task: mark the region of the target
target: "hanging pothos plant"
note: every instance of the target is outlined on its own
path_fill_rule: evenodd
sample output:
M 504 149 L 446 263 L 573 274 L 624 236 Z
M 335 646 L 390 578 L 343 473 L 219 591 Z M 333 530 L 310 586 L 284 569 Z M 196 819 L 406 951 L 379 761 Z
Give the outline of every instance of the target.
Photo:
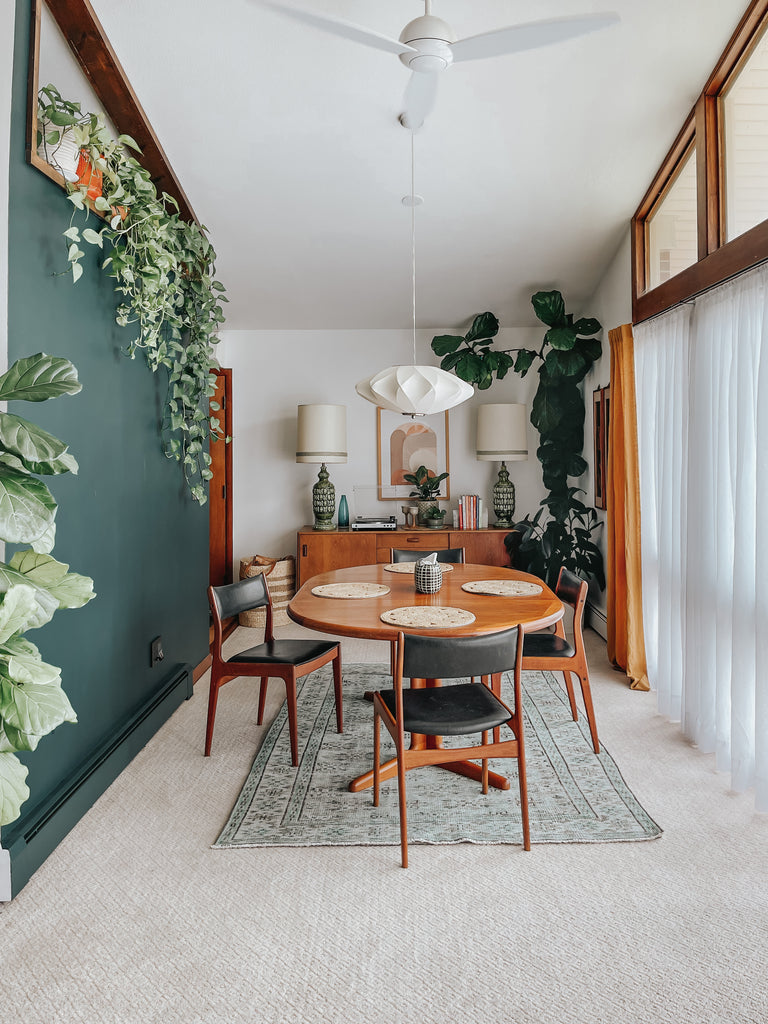
M 153 373 L 164 367 L 168 375 L 168 394 L 162 427 L 164 454 L 180 463 L 193 498 L 202 505 L 207 499 L 205 482 L 212 477 L 207 441 L 223 436 L 219 419 L 208 414 L 208 403 L 215 390 L 215 380 L 210 371 L 218 365 L 214 353 L 219 326 L 223 321 L 224 287 L 215 278 L 215 254 L 203 227 L 180 217 L 177 200 L 163 191 L 159 196 L 148 172 L 128 150 L 140 151 L 132 137 L 123 134 L 114 140 L 100 115 L 81 112 L 80 104 L 63 99 L 55 87 L 49 84 L 39 91 L 37 144 L 42 156 L 54 163 L 64 141 L 74 141 L 86 164 L 66 187 L 73 210 L 69 228 L 64 233 L 68 247 L 68 259 L 74 282 L 82 275 L 83 242 L 105 251 L 102 267 L 115 279 L 115 290 L 123 297 L 117 309 L 117 323 L 137 331 L 126 350 L 132 359 L 141 348 Z M 91 208 L 106 218 L 98 230 L 92 226 Z M 79 211 L 83 215 L 81 224 L 74 223 Z
M 575 318 L 567 313 L 560 291 L 534 293 L 531 301 L 537 317 L 548 327 L 540 348 L 497 350 L 491 346 L 500 326 L 497 317 L 488 312 L 476 316 L 466 336 L 441 335 L 432 340 L 432 350 L 442 358 L 441 367 L 485 391 L 495 378 L 502 379 L 511 368 L 522 377 L 538 362 L 539 383 L 532 404 L 530 420 L 541 436 L 537 454 L 542 466 L 543 483 L 548 492 L 537 513 L 514 524 L 520 534 L 519 547 L 510 539 L 510 555 L 517 547 L 517 556 L 524 568 L 554 585 L 561 566 L 596 580 L 603 589 L 605 585 L 602 555 L 591 536 L 602 524 L 596 512 L 579 499 L 584 490 L 569 485 L 569 477 L 580 477 L 588 467 L 583 457 L 585 407 L 581 383 L 602 350 L 600 341 L 594 337 L 602 328 L 596 318 Z
M 0 412 L 0 541 L 30 546 L 16 552 L 8 563 L 0 562 L 0 827 L 18 818 L 21 805 L 28 797 L 27 768 L 16 758 L 17 751 L 35 751 L 40 739 L 63 722 L 76 722 L 76 715 L 60 685 L 60 669 L 44 662 L 36 646 L 22 634 L 47 623 L 58 609 L 82 607 L 94 597 L 92 579 L 68 571 L 69 566 L 52 558 L 57 504 L 41 476 L 77 471 L 78 466 L 65 443 L 28 421 L 10 412 Z M 68 360 L 40 353 L 17 361 L 0 379 L 0 402 L 20 400 L 37 402 L 81 391 L 75 368 Z

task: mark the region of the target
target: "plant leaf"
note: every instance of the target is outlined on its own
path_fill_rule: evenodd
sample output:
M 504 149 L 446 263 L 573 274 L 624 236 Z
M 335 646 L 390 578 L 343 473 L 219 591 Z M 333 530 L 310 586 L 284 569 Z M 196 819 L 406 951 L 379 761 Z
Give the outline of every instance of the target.
M 499 322 L 495 315 L 489 312 L 485 312 L 475 317 L 473 323 L 465 337 L 465 341 L 469 344 L 479 339 L 493 337 L 498 333 L 499 327 Z
M 33 542 L 45 532 L 54 521 L 57 505 L 51 493 L 45 484 L 36 478 L 7 466 L 0 466 L 0 534 L 6 542 L 26 544 Z
M 3 594 L 0 603 L 0 644 L 5 643 L 16 633 L 24 630 L 35 613 L 36 609 L 36 600 L 33 588 L 25 584 L 13 586 Z
M 0 746 L 0 827 L 7 825 L 18 818 L 21 806 L 30 796 L 29 790 L 25 782 L 28 772 L 27 767 L 22 764 L 14 754 L 5 750 Z M 0 734 L 0 744 L 2 744 L 2 738 Z
M 562 295 L 559 291 L 554 290 L 549 292 L 541 291 L 534 294 L 531 300 L 536 316 L 548 326 L 564 326 L 566 322 L 565 315 L 565 305 Z
M 15 553 L 9 564 L 11 569 L 18 573 L 25 581 L 40 589 L 46 591 L 56 599 L 59 608 L 73 608 L 82 607 L 95 597 L 92 578 L 70 572 L 67 564 L 58 561 L 49 555 L 27 550 Z
M 455 352 L 464 341 L 463 337 L 445 335 L 435 336 L 432 341 L 431 346 L 436 355 L 443 356 Z
M 598 333 L 603 328 L 598 320 L 594 318 L 579 318 L 573 325 L 575 331 L 579 335 L 590 337 Z
M 0 723 L 7 739 L 14 750 L 35 750 L 41 738 L 64 722 L 76 723 L 77 717 L 60 684 L 60 669 L 46 663 L 19 647 L 18 651 L 7 654 L 0 648 Z
M 577 338 L 577 334 L 573 328 L 568 326 L 562 327 L 551 327 L 545 336 L 545 341 L 549 343 L 553 349 L 564 351 L 568 351 L 574 348 Z
M 67 445 L 29 421 L 10 413 L 0 413 L 0 444 L 10 453 L 17 456 L 28 471 L 46 475 L 51 475 L 73 471 L 77 472 L 77 464 L 71 455 L 67 455 Z
M 514 372 L 519 374 L 524 377 L 532 364 L 536 354 L 534 351 L 523 349 L 518 352 L 514 367 Z
M 82 386 L 79 381 L 75 367 L 69 360 L 40 353 L 17 360 L 0 378 L 0 401 L 21 400 L 39 402 L 61 395 L 78 393 Z

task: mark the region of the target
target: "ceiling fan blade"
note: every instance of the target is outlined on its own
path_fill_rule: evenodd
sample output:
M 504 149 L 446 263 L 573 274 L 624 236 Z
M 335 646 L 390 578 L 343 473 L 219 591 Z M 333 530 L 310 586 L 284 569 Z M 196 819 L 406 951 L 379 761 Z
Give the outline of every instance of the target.
M 453 61 L 457 62 L 498 56 L 532 49 L 553 44 L 614 25 L 621 20 L 614 12 L 597 13 L 551 19 L 521 24 L 470 37 L 452 44 Z
M 281 14 L 335 35 L 378 49 L 397 54 L 411 51 L 417 52 L 414 47 L 346 21 L 290 4 L 268 0 L 253 0 L 260 6 L 271 9 Z
M 400 119 L 403 126 L 409 130 L 414 131 L 421 127 L 425 119 L 433 109 L 436 101 L 438 84 L 438 73 L 412 72 L 404 94 L 404 109 Z

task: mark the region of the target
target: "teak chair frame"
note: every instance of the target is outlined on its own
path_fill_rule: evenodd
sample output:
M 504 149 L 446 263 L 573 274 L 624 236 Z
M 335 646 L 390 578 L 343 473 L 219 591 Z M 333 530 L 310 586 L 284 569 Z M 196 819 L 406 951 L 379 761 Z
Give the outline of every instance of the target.
M 337 731 L 343 732 L 342 677 L 340 644 L 317 641 L 276 640 L 273 631 L 273 607 L 266 576 L 262 574 L 230 585 L 207 588 L 214 630 L 208 711 L 204 755 L 210 757 L 219 689 L 229 681 L 242 676 L 260 677 L 257 723 L 262 726 L 269 678 L 281 678 L 285 683 L 292 765 L 298 767 L 297 680 L 331 662 L 333 668 Z M 265 624 L 264 643 L 234 656 L 228 660 L 223 657 L 223 621 L 235 614 L 258 607 L 265 607 Z M 293 655 L 291 660 L 237 660 L 245 655 L 251 655 L 262 650 L 271 657 L 278 657 L 282 645 Z M 266 597 L 259 596 L 255 603 L 247 602 L 247 607 L 240 607 L 237 603 L 238 592 L 259 594 L 260 589 Z M 320 653 L 303 661 L 297 653 L 303 646 L 309 652 L 318 648 L 326 648 Z
M 573 654 L 566 656 L 555 654 L 527 655 L 523 644 L 523 671 L 540 670 L 561 671 L 563 675 L 573 720 L 578 721 L 578 712 L 571 672 L 578 678 L 594 751 L 599 754 L 600 750 L 596 720 L 592 698 L 582 625 L 588 589 L 588 583 L 561 566 L 555 590 L 556 596 L 573 609 Z M 567 643 L 563 619 L 559 619 L 553 633 L 541 635 L 542 640 L 545 636 L 556 636 Z M 526 638 L 529 642 L 540 634 L 530 633 Z
M 482 761 L 481 781 L 483 794 L 488 794 L 488 759 L 494 757 L 517 758 L 524 850 L 530 851 L 530 838 L 521 686 L 523 627 L 516 626 L 517 638 L 513 675 L 514 709 L 510 709 L 500 698 L 502 668 L 491 674 L 481 674 L 480 681 L 470 684 L 489 688 L 508 717 L 502 724 L 511 729 L 514 739 L 500 740 L 500 725 L 482 732 L 481 744 L 464 747 L 444 748 L 441 735 L 411 733 L 411 745 L 406 747 L 404 720 L 404 697 L 403 686 L 406 634 L 400 632 L 397 639 L 394 677 L 395 711 L 393 716 L 380 691 L 373 692 L 374 723 L 373 806 L 379 806 L 381 744 L 380 739 L 380 725 L 382 721 L 395 743 L 396 749 L 402 868 L 408 868 L 408 851 L 406 797 L 406 774 L 409 770 L 426 765 L 439 766 L 463 775 L 467 774 L 467 761 L 473 759 Z M 411 677 L 411 689 L 440 687 L 440 679 Z M 449 645 L 477 639 L 470 638 L 444 638 Z M 491 731 L 493 738 L 488 740 Z

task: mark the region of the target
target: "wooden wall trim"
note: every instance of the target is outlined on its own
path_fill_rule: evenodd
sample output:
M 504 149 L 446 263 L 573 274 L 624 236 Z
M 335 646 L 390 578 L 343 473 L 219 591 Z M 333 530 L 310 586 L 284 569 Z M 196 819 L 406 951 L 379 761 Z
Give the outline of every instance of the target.
M 166 192 L 177 200 L 182 219 L 199 223 L 184 191 L 92 7 L 88 0 L 35 0 L 33 26 L 39 22 L 39 5 L 44 2 L 58 25 L 105 110 L 120 132 L 131 135 L 142 150 L 141 163 L 149 172 L 158 192 Z M 34 71 L 34 98 L 37 93 L 37 67 Z

